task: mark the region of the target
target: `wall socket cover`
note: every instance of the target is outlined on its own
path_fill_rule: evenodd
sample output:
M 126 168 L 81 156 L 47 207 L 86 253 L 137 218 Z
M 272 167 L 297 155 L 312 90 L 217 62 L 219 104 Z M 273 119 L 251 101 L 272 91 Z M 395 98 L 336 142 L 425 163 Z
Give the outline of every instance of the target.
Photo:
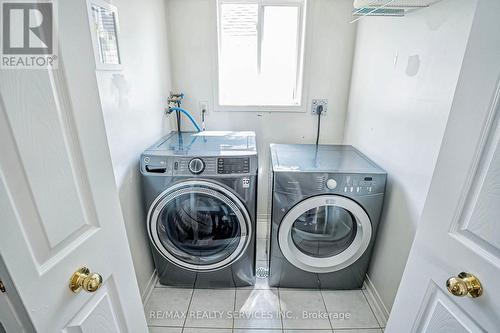
M 209 111 L 209 105 L 208 101 L 200 101 L 199 104 L 199 110 L 201 114 L 202 110 L 205 110 L 206 115 Z
M 328 101 L 327 99 L 313 99 L 312 102 L 311 108 L 311 112 L 313 115 L 317 115 L 317 107 L 320 105 L 324 106 L 323 107 L 322 115 L 327 115 Z

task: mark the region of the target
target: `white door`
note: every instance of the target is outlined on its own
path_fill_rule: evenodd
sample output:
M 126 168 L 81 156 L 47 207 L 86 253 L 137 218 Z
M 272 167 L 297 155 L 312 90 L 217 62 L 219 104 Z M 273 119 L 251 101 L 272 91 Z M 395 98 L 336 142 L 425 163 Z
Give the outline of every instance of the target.
M 59 69 L 53 71 L 41 70 L 0 70 L 0 251 L 11 278 L 35 329 L 39 332 L 146 332 L 147 328 L 127 241 L 109 154 L 98 93 L 86 2 L 82 0 L 59 1 Z M 81 265 L 102 276 L 102 286 L 93 293 L 82 291 L 74 294 L 68 287 L 70 277 Z M 16 292 L 6 289 L 6 294 Z
M 385 332 L 393 333 L 408 332 L 499 332 L 500 326 L 500 123 L 500 0 L 479 0 L 463 64 L 443 142 L 426 203 L 411 252 Z M 482 285 L 483 291 L 479 297 L 453 295 L 466 294 L 473 280 L 458 276 L 462 271 L 476 276 Z M 475 293 L 476 288 L 470 288 L 471 294 Z M 446 287 L 448 279 L 451 290 Z

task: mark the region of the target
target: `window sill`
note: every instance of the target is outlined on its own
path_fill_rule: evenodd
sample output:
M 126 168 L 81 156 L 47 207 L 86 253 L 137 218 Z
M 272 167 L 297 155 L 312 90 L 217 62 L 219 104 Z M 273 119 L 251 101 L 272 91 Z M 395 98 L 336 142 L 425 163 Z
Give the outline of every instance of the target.
M 243 106 L 217 105 L 214 107 L 214 111 L 219 112 L 284 112 L 303 113 L 307 111 L 304 105 L 291 105 L 287 106 L 283 105 L 277 106 Z

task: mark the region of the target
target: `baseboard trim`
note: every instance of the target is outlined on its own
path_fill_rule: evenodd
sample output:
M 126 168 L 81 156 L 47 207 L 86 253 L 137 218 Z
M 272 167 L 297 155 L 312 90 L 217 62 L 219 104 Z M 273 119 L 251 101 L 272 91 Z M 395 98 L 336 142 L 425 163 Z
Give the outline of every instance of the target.
M 156 284 L 157 284 L 158 278 L 156 269 L 155 269 L 152 274 L 141 296 L 141 298 L 144 306 L 145 305 L 149 299 Z
M 368 275 L 366 275 L 363 287 L 368 301 L 374 310 L 377 319 L 381 327 L 385 327 L 387 323 L 389 316 L 389 312 L 387 308 L 383 302 L 375 286 Z

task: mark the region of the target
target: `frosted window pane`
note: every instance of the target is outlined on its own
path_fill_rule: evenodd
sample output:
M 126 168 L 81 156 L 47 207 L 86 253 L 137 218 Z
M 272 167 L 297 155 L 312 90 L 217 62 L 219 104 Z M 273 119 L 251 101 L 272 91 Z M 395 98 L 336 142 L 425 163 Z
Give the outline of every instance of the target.
M 283 105 L 292 104 L 295 99 L 295 94 L 298 54 L 297 50 L 298 32 L 298 7 L 272 6 L 266 6 L 264 9 L 264 17 L 261 72 L 260 95 L 263 99 L 263 103 L 270 105 Z
M 296 91 L 299 58 L 300 54 L 298 45 L 299 23 L 299 8 L 295 6 L 263 6 L 259 32 L 259 4 L 222 4 L 220 11 L 219 97 L 219 104 L 240 106 L 249 105 L 299 105 L 299 97 Z
M 258 5 L 254 4 L 227 4 L 222 6 L 221 11 L 221 23 L 220 32 L 221 36 L 220 69 L 220 103 L 224 104 L 237 105 L 252 104 L 252 99 L 255 95 L 255 87 L 257 87 L 259 78 L 257 67 L 258 51 Z
M 120 64 L 120 58 L 118 46 L 115 13 L 112 11 L 96 5 L 92 5 L 92 14 L 97 36 L 97 44 L 101 63 L 106 64 Z

